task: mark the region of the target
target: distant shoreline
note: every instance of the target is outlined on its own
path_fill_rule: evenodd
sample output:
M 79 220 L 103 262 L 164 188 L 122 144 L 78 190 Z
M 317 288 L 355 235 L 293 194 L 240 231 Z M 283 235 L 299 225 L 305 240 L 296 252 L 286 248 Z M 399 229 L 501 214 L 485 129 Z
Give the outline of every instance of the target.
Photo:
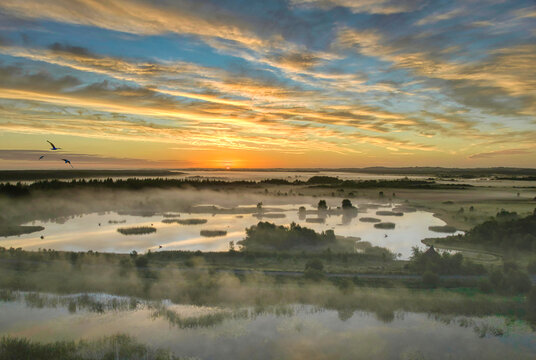
M 433 167 L 367 167 L 363 168 L 234 168 L 230 169 L 214 168 L 188 168 L 166 169 L 137 169 L 113 170 L 89 169 L 43 170 L 0 170 L 0 181 L 57 179 L 123 177 L 163 177 L 184 174 L 188 172 L 256 172 L 323 173 L 357 173 L 383 175 L 394 175 L 409 176 L 413 175 L 445 177 L 462 177 L 469 178 L 499 176 L 509 176 L 511 180 L 516 180 L 515 176 L 536 176 L 536 168 L 493 167 L 489 168 L 455 168 Z

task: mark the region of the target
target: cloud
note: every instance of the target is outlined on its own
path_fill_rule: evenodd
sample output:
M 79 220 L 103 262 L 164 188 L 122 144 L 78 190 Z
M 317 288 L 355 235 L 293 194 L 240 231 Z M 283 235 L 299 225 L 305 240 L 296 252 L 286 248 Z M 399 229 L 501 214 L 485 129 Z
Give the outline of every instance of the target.
M 281 55 L 273 56 L 273 60 L 277 62 L 282 66 L 292 69 L 300 71 L 301 70 L 310 68 L 319 63 L 320 59 L 313 54 L 309 53 L 301 53 L 295 52 Z
M 493 151 L 489 152 L 477 153 L 470 156 L 469 157 L 469 158 L 474 159 L 489 158 L 493 158 L 498 156 L 521 155 L 532 154 L 536 151 L 534 149 L 532 150 L 520 148 L 516 148 L 518 149 L 509 149 Z
M 415 23 L 420 26 L 433 24 L 442 21 L 451 19 L 465 13 L 465 10 L 461 8 L 457 8 L 447 12 L 441 13 L 436 13 L 432 14 L 420 19 L 420 20 Z
M 175 34 L 196 36 L 211 45 L 218 46 L 220 40 L 228 41 L 245 48 L 259 51 L 274 46 L 281 41 L 281 37 L 262 37 L 255 33 L 254 27 L 221 8 L 207 3 L 203 5 L 192 1 L 182 1 L 175 5 L 165 1 L 146 1 L 108 0 L 104 1 L 82 0 L 52 0 L 45 2 L 37 0 L 5 0 L 0 3 L 0 7 L 7 14 L 25 19 L 44 19 L 66 23 L 98 27 L 105 29 L 145 36 L 173 33 Z
M 61 44 L 57 42 L 56 42 L 47 47 L 51 50 L 55 52 L 64 53 L 70 53 L 77 56 L 90 57 L 96 57 L 92 54 L 91 54 L 87 48 L 77 46 L 73 46 L 68 44 Z
M 0 160 L 8 161 L 12 163 L 21 162 L 33 162 L 37 165 L 44 163 L 48 164 L 52 162 L 56 162 L 61 163 L 61 157 L 68 157 L 71 162 L 77 166 L 98 165 L 119 165 L 129 167 L 135 166 L 146 167 L 163 167 L 164 165 L 177 164 L 174 160 L 156 161 L 144 159 L 114 157 L 95 155 L 91 154 L 71 153 L 63 151 L 56 153 L 52 153 L 41 150 L 0 149 Z M 38 159 L 42 155 L 46 156 L 40 160 Z
M 337 7 L 341 7 L 349 9 L 352 13 L 366 13 L 387 15 L 414 11 L 420 8 L 424 2 L 419 0 L 291 0 L 292 5 L 302 7 L 315 7 L 323 9 L 331 9 Z
M 533 65 L 536 61 L 536 46 L 529 44 L 518 45 L 494 50 L 482 60 L 466 63 L 444 60 L 432 55 L 430 51 L 417 51 L 407 44 L 407 38 L 404 42 L 390 41 L 377 31 L 359 31 L 346 28 L 340 30 L 335 47 L 352 49 L 364 55 L 377 58 L 390 63 L 396 68 L 411 70 L 415 75 L 431 80 L 430 84 L 437 87 L 456 101 L 467 106 L 479 108 L 494 114 L 503 115 L 510 114 L 532 116 L 536 115 L 536 70 Z

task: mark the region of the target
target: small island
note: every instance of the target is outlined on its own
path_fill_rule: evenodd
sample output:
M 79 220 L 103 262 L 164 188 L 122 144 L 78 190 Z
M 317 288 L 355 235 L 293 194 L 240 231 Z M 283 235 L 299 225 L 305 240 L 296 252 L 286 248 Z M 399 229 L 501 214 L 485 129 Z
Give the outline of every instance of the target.
M 108 223 L 111 224 L 119 224 L 126 223 L 126 220 L 109 220 Z
M 363 217 L 359 219 L 359 221 L 364 222 L 373 223 L 377 223 L 381 222 L 381 220 L 377 218 L 369 217 Z
M 223 230 L 201 230 L 200 233 L 201 236 L 208 237 L 214 237 L 223 236 L 227 235 L 227 231 Z
M 116 230 L 120 233 L 124 235 L 139 235 L 148 234 L 156 232 L 156 228 L 148 226 L 142 226 L 138 227 L 120 228 Z
M 286 214 L 282 213 L 256 213 L 251 216 L 253 216 L 259 219 L 264 218 L 270 219 L 285 218 L 286 216 Z
M 5 237 L 14 236 L 18 236 L 23 234 L 27 234 L 44 230 L 45 228 L 42 226 L 37 226 L 15 225 L 0 225 L 0 236 Z
M 394 229 L 395 227 L 395 223 L 387 222 L 384 222 L 380 223 L 374 224 L 374 227 L 380 229 Z
M 378 211 L 377 210 L 376 215 L 385 216 L 403 216 L 404 214 L 403 212 L 387 211 Z
M 203 224 L 207 223 L 207 219 L 199 219 L 195 218 L 189 219 L 181 219 L 170 218 L 166 219 L 163 219 L 162 222 L 168 224 L 175 223 L 183 225 L 196 225 Z
M 323 248 L 334 245 L 336 238 L 333 230 L 328 230 L 324 232 L 318 233 L 311 229 L 292 223 L 288 226 L 279 226 L 275 224 L 267 222 L 261 222 L 246 229 L 246 235 L 245 239 L 238 242 L 243 251 L 265 251 L 269 250 L 286 251 L 299 249 L 302 250 Z

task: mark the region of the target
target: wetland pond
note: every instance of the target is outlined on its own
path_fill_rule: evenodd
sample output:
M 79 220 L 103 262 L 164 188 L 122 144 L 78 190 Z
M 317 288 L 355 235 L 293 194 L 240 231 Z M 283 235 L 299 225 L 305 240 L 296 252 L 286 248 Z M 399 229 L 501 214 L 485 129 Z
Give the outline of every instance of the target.
M 92 340 L 121 333 L 131 336 L 141 343 L 168 350 L 178 356 L 199 359 L 312 359 L 354 359 L 358 358 L 409 359 L 533 359 L 536 354 L 536 335 L 527 323 L 499 316 L 480 317 L 410 312 L 393 312 L 386 314 L 363 311 L 342 311 L 307 305 L 294 304 L 257 308 L 228 308 L 174 304 L 169 301 L 147 301 L 103 294 L 54 295 L 48 294 L 14 292 L 0 299 L 0 336 L 23 337 L 43 343 L 59 340 Z
M 24 225 L 42 225 L 45 230 L 23 235 L 0 238 L 0 246 L 35 250 L 42 248 L 69 251 L 89 251 L 128 253 L 134 250 L 141 253 L 148 250 L 155 251 L 159 250 L 228 251 L 230 241 L 238 242 L 245 237 L 245 229 L 262 221 L 272 222 L 278 225 L 288 225 L 292 222 L 311 228 L 318 232 L 333 229 L 336 235 L 351 237 L 358 237 L 376 246 L 386 247 L 402 259 L 410 258 L 412 246 L 423 247 L 421 239 L 432 237 L 443 237 L 450 234 L 430 231 L 429 226 L 442 226 L 446 224 L 429 212 L 421 211 L 405 212 L 402 216 L 382 215 L 397 209 L 396 205 L 361 205 L 357 216 L 346 218 L 342 215 L 328 215 L 323 222 L 310 222 L 318 219 L 314 208 L 308 204 L 290 204 L 264 208 L 262 217 L 257 214 L 255 206 L 241 206 L 230 209 L 208 206 L 193 207 L 191 212 L 137 214 L 130 212 L 118 212 L 94 213 L 61 218 L 50 221 L 34 221 Z M 124 235 L 116 230 L 133 227 L 155 227 L 155 233 Z M 374 218 L 386 223 L 391 222 L 397 226 L 393 229 L 384 229 L 376 227 L 374 222 L 360 221 L 360 218 Z M 307 216 L 300 216 L 298 209 L 301 205 L 306 207 Z M 202 231 L 209 231 L 217 236 L 201 236 Z

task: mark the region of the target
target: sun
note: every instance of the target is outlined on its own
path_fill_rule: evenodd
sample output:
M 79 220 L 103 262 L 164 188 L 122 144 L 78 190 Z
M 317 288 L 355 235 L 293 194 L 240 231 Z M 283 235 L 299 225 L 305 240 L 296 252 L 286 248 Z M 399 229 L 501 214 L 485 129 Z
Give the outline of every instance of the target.
M 233 165 L 233 161 L 231 160 L 226 160 L 221 162 L 222 167 L 226 170 L 230 170 Z

